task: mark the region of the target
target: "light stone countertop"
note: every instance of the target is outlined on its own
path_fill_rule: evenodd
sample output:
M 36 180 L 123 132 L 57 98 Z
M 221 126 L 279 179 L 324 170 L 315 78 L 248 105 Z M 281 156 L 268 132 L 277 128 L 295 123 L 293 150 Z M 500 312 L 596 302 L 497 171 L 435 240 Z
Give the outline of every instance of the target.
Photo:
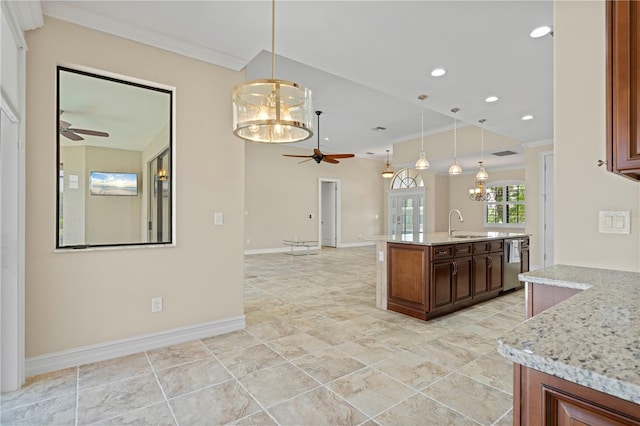
M 531 318 L 498 339 L 498 352 L 512 361 L 533 369 L 636 403 L 640 403 L 640 273 L 560 265 L 518 275 L 521 281 L 584 290 L 566 300 Z
M 445 232 L 440 232 L 412 235 L 403 235 L 397 236 L 387 235 L 367 236 L 362 239 L 373 241 L 383 241 L 397 243 L 401 243 L 431 246 L 435 245 L 454 244 L 468 242 L 473 242 L 498 239 L 515 238 L 528 237 L 530 234 L 512 232 L 493 232 L 471 231 L 455 231 L 451 237 Z

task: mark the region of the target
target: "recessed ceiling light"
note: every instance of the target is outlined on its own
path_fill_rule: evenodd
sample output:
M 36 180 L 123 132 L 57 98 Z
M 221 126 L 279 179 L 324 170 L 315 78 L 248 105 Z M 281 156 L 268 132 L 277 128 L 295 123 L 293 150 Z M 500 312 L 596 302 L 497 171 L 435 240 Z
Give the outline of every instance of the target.
M 537 28 L 536 28 L 530 33 L 530 37 L 533 38 L 539 38 L 544 36 L 550 33 L 552 29 L 548 26 L 542 26 Z
M 438 77 L 445 75 L 447 71 L 445 69 L 441 68 L 437 68 L 433 70 L 432 69 L 431 76 Z
M 526 121 L 531 120 L 535 117 L 532 115 L 525 115 L 521 117 L 521 119 Z
M 329 141 L 331 139 L 329 137 L 325 137 L 324 139 L 325 141 Z
M 500 99 L 496 96 L 488 96 L 485 100 L 485 102 L 490 103 L 498 101 Z

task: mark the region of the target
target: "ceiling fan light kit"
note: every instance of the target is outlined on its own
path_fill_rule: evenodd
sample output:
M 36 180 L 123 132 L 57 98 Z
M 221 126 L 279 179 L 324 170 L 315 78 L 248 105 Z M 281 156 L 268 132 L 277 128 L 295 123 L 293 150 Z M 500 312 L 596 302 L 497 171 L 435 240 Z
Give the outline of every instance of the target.
M 239 85 L 234 88 L 232 93 L 233 109 L 233 134 L 242 139 L 254 142 L 271 143 L 291 143 L 305 140 L 313 136 L 313 114 L 312 95 L 311 91 L 303 86 L 293 82 L 275 79 L 275 0 L 272 0 L 272 66 L 271 79 L 257 79 Z
M 424 170 L 429 169 L 430 165 L 425 155 L 424 148 L 424 101 L 428 96 L 423 94 L 418 96 L 418 98 L 421 102 L 421 149 L 418 161 L 416 162 L 415 167 L 418 170 Z

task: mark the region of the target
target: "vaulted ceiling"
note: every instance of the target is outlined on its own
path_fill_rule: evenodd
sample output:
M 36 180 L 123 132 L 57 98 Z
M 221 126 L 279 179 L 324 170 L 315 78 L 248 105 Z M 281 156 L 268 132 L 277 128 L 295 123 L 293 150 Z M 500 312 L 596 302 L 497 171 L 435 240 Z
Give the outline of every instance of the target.
M 421 108 L 418 94 L 430 96 L 425 102 L 425 133 L 434 133 L 453 128 L 451 108 L 458 107 L 459 126 L 475 124 L 482 118 L 487 119 L 485 128 L 519 143 L 551 142 L 553 135 L 553 54 L 552 37 L 530 38 L 530 31 L 542 25 L 552 26 L 553 10 L 552 1 L 317 1 L 313 0 L 297 1 L 279 0 L 276 4 L 276 78 L 293 80 L 310 88 L 314 95 L 314 108 L 322 111 L 321 143 L 324 150 L 331 152 L 353 152 L 365 158 L 384 158 L 385 151 L 395 143 L 420 137 Z M 270 78 L 271 71 L 271 1 L 43 1 L 42 7 L 45 14 L 236 70 L 246 67 L 248 78 Z M 448 71 L 443 77 L 431 77 L 430 72 L 440 66 Z M 295 146 L 314 147 L 316 136 Z M 484 102 L 489 95 L 500 97 L 496 103 Z M 384 132 L 371 131 L 376 126 L 386 127 Z M 527 114 L 535 116 L 532 120 L 521 120 Z

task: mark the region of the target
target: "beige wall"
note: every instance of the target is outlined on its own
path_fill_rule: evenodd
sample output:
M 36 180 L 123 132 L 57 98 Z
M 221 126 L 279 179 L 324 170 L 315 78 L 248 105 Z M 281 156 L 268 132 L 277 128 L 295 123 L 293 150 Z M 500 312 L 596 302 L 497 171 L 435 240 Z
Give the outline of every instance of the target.
M 245 143 L 245 249 L 249 251 L 284 247 L 282 240 L 296 238 L 318 240 L 318 195 L 320 178 L 339 179 L 341 183 L 341 213 L 342 221 L 341 244 L 346 245 L 364 243 L 359 236 L 382 234 L 383 230 L 383 180 L 380 174 L 384 164 L 379 161 L 356 158 L 340 160 L 340 164 L 316 163 L 312 160 L 298 165 L 302 159 L 282 157 L 282 154 L 309 155 L 312 150 L 292 145 L 273 145 Z
M 244 145 L 232 135 L 230 95 L 232 88 L 243 80 L 243 73 L 235 72 L 95 31 L 47 18 L 45 28 L 28 33 L 27 78 L 26 299 L 26 356 L 30 357 L 243 315 L 243 263 Z M 176 87 L 176 104 L 177 242 L 175 247 L 146 249 L 134 248 L 124 250 L 55 252 L 55 174 L 56 120 L 55 101 L 57 64 L 77 64 Z M 157 296 L 164 297 L 164 312 L 150 313 L 150 299 Z M 213 211 L 224 212 L 224 226 L 213 226 Z
M 606 139 L 605 48 L 605 1 L 554 1 L 554 113 L 555 179 L 555 258 L 558 263 L 636 271 L 640 271 L 640 184 L 615 175 L 595 165 L 598 159 L 606 159 L 605 143 Z M 600 210 L 631 210 L 631 234 L 604 234 L 598 232 L 598 215 Z

